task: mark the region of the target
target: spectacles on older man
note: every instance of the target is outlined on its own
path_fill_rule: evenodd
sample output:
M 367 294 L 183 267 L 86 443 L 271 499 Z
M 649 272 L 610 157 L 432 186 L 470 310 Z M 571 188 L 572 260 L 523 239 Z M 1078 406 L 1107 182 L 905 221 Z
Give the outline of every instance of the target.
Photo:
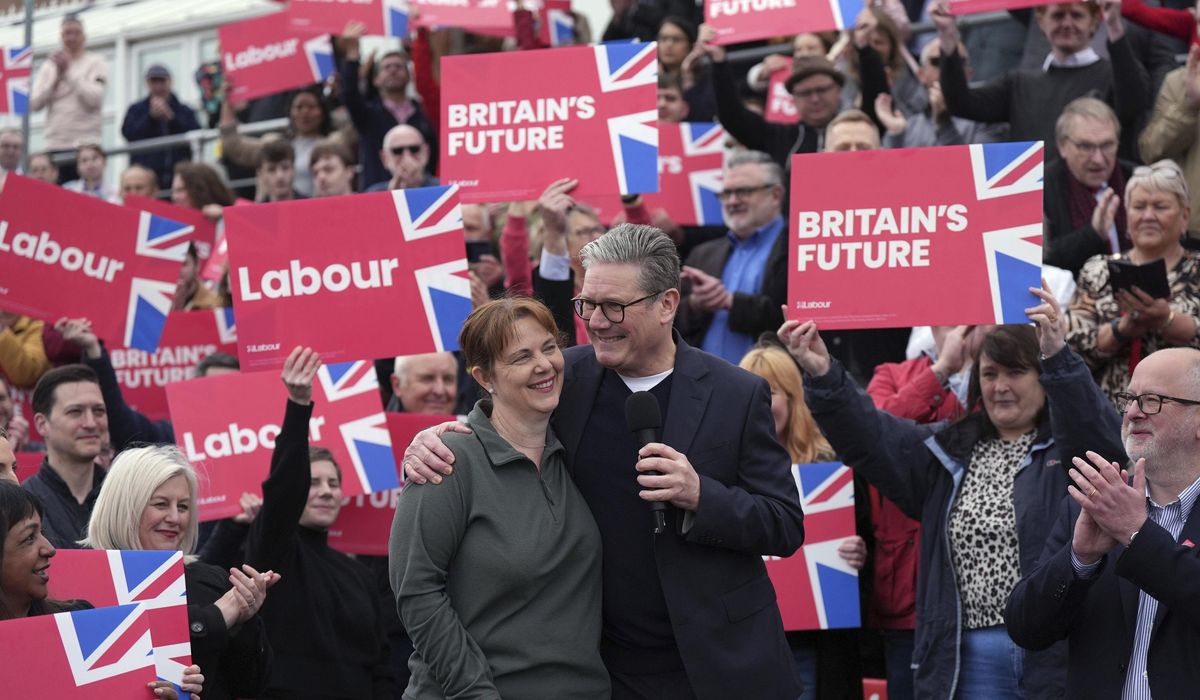
M 594 315 L 595 310 L 599 308 L 604 317 L 611 323 L 618 324 L 624 322 L 626 308 L 661 295 L 662 290 L 625 303 L 610 301 L 597 302 L 583 297 L 572 298 L 575 312 L 582 320 L 587 321 Z
M 1079 151 L 1087 156 L 1091 156 L 1099 152 L 1109 155 L 1115 153 L 1118 147 L 1118 142 L 1114 140 L 1110 140 L 1099 143 L 1078 140 L 1067 138 L 1066 141 Z
M 1121 413 L 1125 413 L 1130 405 L 1136 402 L 1141 413 L 1148 415 L 1158 414 L 1162 409 L 1162 405 L 1166 402 L 1173 402 L 1189 406 L 1200 405 L 1200 401 L 1185 399 L 1153 393 L 1145 393 L 1137 395 L 1125 392 L 1115 394 L 1117 408 Z

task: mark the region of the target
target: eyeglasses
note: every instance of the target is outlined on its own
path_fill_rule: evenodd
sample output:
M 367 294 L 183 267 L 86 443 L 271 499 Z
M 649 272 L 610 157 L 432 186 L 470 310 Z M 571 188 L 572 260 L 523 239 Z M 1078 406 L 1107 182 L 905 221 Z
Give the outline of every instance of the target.
M 1067 137 L 1066 141 L 1079 151 L 1088 156 L 1093 155 L 1099 151 L 1107 155 L 1115 153 L 1118 147 L 1118 143 L 1112 140 L 1103 142 L 1099 144 L 1085 141 L 1078 141 Z
M 607 232 L 607 228 L 601 225 L 576 229 L 570 231 L 571 235 L 582 238 L 587 237 L 594 237 L 602 235 Z
M 604 317 L 611 323 L 618 324 L 623 322 L 626 308 L 658 296 L 663 292 L 659 291 L 631 301 L 626 303 L 611 301 L 597 302 L 582 297 L 572 298 L 575 314 L 585 321 L 589 321 L 598 307 Z
M 726 189 L 722 190 L 716 193 L 719 200 L 726 201 L 735 197 L 740 198 L 745 198 L 752 194 L 775 186 L 774 184 L 768 183 L 757 186 Z
M 393 156 L 401 157 L 405 152 L 414 157 L 418 156 L 423 148 L 423 144 L 416 144 L 414 145 L 405 145 L 395 146 L 389 149 Z
M 832 82 L 827 85 L 800 90 L 793 91 L 794 98 L 801 100 L 806 100 L 815 96 L 824 96 L 833 90 L 837 87 L 836 83 Z
M 1181 177 L 1181 172 L 1171 164 L 1167 164 L 1161 165 L 1155 164 L 1147 166 L 1138 166 L 1132 171 L 1131 175 L 1135 177 L 1145 177 L 1158 174 L 1174 179 Z
M 1140 412 L 1146 415 L 1154 415 L 1160 412 L 1164 402 L 1173 402 L 1188 406 L 1200 405 L 1200 401 L 1179 398 L 1153 393 L 1144 393 L 1139 395 L 1123 392 L 1115 395 L 1118 410 L 1124 414 L 1131 403 L 1136 402 Z

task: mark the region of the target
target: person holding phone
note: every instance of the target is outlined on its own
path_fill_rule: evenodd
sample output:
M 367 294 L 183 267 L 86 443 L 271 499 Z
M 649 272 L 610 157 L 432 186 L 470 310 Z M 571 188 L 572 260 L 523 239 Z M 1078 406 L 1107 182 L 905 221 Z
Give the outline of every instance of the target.
M 1188 184 L 1180 168 L 1174 161 L 1164 160 L 1134 169 L 1124 192 L 1132 248 L 1119 256 L 1096 255 L 1087 261 L 1079 273 L 1075 297 L 1070 305 L 1068 343 L 1085 359 L 1109 399 L 1123 391 L 1140 359 L 1163 347 L 1200 347 L 1200 252 L 1187 250 L 1182 246 L 1190 215 Z M 1162 297 L 1136 285 L 1126 288 L 1112 279 L 1110 262 L 1148 265 L 1161 259 L 1165 265 L 1168 296 Z

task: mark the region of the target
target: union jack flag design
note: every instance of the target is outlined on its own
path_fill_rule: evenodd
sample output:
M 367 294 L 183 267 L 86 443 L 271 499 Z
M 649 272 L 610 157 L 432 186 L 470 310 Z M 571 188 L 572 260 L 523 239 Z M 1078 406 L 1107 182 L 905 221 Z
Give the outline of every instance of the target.
M 657 111 L 648 111 L 617 115 L 608 119 L 609 136 L 621 195 L 627 194 L 658 191 L 658 134 Z M 657 62 L 656 43 L 621 43 L 600 44 L 594 47 L 601 91 L 605 93 L 653 84 L 657 82 Z
M 187 603 L 182 552 L 171 551 L 60 550 L 53 563 L 49 591 L 53 598 L 86 600 L 96 606 L 132 606 L 146 616 L 152 642 L 155 668 L 159 677 L 177 684 L 182 682 L 183 669 L 191 663 L 190 640 L 186 607 Z
M 457 337 L 463 323 L 472 310 L 467 263 L 463 256 L 417 268 L 414 272 L 434 343 L 437 351 L 453 351 L 458 349 Z M 456 234 L 462 232 L 462 216 L 458 198 L 458 186 L 453 186 L 396 190 L 392 195 L 405 240 L 409 242 L 444 234 Z
M 568 2 L 554 5 L 547 3 L 540 15 L 540 29 L 542 41 L 548 46 L 555 47 L 570 45 L 575 42 L 575 20 L 570 11 L 570 4 Z
M 32 47 L 0 47 L 0 114 L 4 113 L 22 115 L 27 113 L 30 93 L 32 61 Z
M 234 311 L 232 307 L 227 307 L 219 309 L 213 310 L 218 330 L 218 335 L 220 342 L 224 344 L 236 342 L 237 337 Z
M 843 540 L 855 534 L 853 472 L 841 463 L 792 465 L 805 516 L 805 543 L 797 553 L 787 558 L 765 557 L 769 573 L 775 586 L 780 610 L 787 631 L 858 627 L 861 623 L 858 593 L 858 574 L 836 552 Z
M 387 490 L 399 486 L 396 461 L 392 451 L 392 442 L 383 411 L 364 414 L 364 407 L 378 406 L 378 382 L 372 361 L 356 361 L 325 365 L 318 372 L 319 393 L 324 393 L 324 400 L 319 403 L 328 425 L 335 426 L 341 439 L 342 453 L 347 457 L 361 486 L 360 492 L 368 493 Z
M 157 348 L 172 304 L 176 283 L 135 277 L 131 283 L 126 315 L 124 346 L 153 352 Z M 143 211 L 139 214 L 136 253 L 141 256 L 182 263 L 194 232 L 194 227 Z
M 304 50 L 313 78 L 313 82 L 324 82 L 336 69 L 330 35 L 323 34 L 304 41 Z
M 385 36 L 404 39 L 408 37 L 409 31 L 409 4 L 407 0 L 381 0 Z
M 723 221 L 723 210 L 717 194 L 722 190 L 722 173 L 726 131 L 717 123 L 686 122 L 676 125 L 660 125 L 660 192 L 646 196 L 647 206 L 651 208 L 662 206 L 675 223 L 683 225 L 721 225 Z
M 1040 286 L 1042 257 L 1043 222 L 1038 221 L 985 232 L 982 238 L 996 323 L 1026 323 L 1024 309 L 1038 303 L 1026 288 Z M 1010 143 L 978 144 L 970 146 L 971 164 L 975 193 L 980 203 L 993 200 L 1002 207 L 1006 198 L 1043 191 L 1044 150 L 1042 142 L 1014 142 Z
M 82 697 L 109 700 L 149 696 L 145 685 L 155 679 L 150 633 L 146 617 L 134 605 L 115 608 L 109 607 L 14 619 L 0 622 L 0 671 L 4 678 L 3 697 L 10 698 Z

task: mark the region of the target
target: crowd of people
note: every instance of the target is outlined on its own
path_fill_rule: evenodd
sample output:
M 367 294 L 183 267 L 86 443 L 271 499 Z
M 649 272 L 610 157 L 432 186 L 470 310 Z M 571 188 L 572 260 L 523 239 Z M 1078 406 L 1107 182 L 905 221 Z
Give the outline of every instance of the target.
M 844 32 L 780 36 L 778 52 L 753 65 L 721 45 L 693 2 L 616 0 L 603 40 L 658 41 L 658 121 L 719 121 L 728 137 L 720 195 L 723 226 L 680 225 L 633 194 L 614 212 L 575 196 L 578 172 L 549 173 L 538 201 L 461 205 L 474 307 L 452 352 L 375 359 L 383 410 L 464 417 L 421 432 L 407 448 L 388 557 L 346 556 L 327 542 L 342 505 L 341 466 L 329 448 L 309 443 L 313 380 L 335 337 L 293 350 L 281 373 L 288 399 L 261 495 L 244 493 L 238 517 L 201 524 L 199 471 L 176 447 L 172 423 L 148 419 L 125 401 L 107 346 L 86 318 L 34 319 L 0 309 L 0 621 L 87 607 L 88 602 L 49 600 L 45 582 L 56 548 L 147 549 L 184 552 L 193 662 L 179 687 L 159 682 L 147 693 L 222 698 L 564 697 L 593 698 L 858 698 L 864 677 L 887 678 L 888 698 L 1188 697 L 1200 681 L 1195 660 L 1199 521 L 1189 518 L 1200 487 L 1200 195 L 1200 43 L 1196 8 L 1104 0 L 1016 9 L 1005 28 L 960 29 L 944 0 L 875 2 Z M 400 48 L 364 56 L 355 22 L 334 39 L 338 69 L 328 82 L 241 105 L 214 97 L 197 110 L 177 99 L 167 67 L 146 69 L 146 97 L 128 107 L 121 130 L 128 143 L 219 126 L 221 162 L 194 162 L 187 146 L 144 151 L 111 183 L 100 135 L 108 67 L 87 45 L 81 16 L 62 21 L 62 45 L 36 68 L 29 106 L 46 111 L 45 151 L 26 156 L 20 130 L 0 128 L 0 188 L 12 172 L 117 203 L 130 196 L 161 197 L 219 223 L 226 207 L 438 185 L 441 58 L 453 52 L 445 32 L 416 29 Z M 812 321 L 786 317 L 789 239 L 787 174 L 812 153 L 988 143 L 1000 140 L 1044 140 L 1044 280 L 1026 324 L 821 332 Z M 785 632 L 763 556 L 791 556 L 804 542 L 804 517 L 790 465 L 834 461 L 853 467 L 857 534 L 838 543 L 837 556 L 859 575 L 863 629 Z M 179 274 L 174 310 L 232 306 L 227 280 L 202 279 L 203 253 L 193 246 Z M 528 10 L 515 11 L 516 41 L 468 34 L 453 50 L 477 52 L 542 48 Z M 770 76 L 784 71 L 799 121 L 773 124 L 764 116 Z M 661 407 L 655 439 L 639 441 L 626 424 L 639 393 Z M 1113 284 L 1121 266 L 1159 270 L 1155 290 Z M 194 368 L 195 379 L 239 371 L 237 359 L 216 352 Z M 249 138 L 239 123 L 286 115 L 285 131 Z M 592 41 L 586 19 L 576 13 L 575 42 Z M 44 452 L 40 466 L 15 461 L 24 452 Z M 913 22 L 931 20 L 934 36 L 914 34 Z M 30 396 L 27 417 L 13 394 Z

